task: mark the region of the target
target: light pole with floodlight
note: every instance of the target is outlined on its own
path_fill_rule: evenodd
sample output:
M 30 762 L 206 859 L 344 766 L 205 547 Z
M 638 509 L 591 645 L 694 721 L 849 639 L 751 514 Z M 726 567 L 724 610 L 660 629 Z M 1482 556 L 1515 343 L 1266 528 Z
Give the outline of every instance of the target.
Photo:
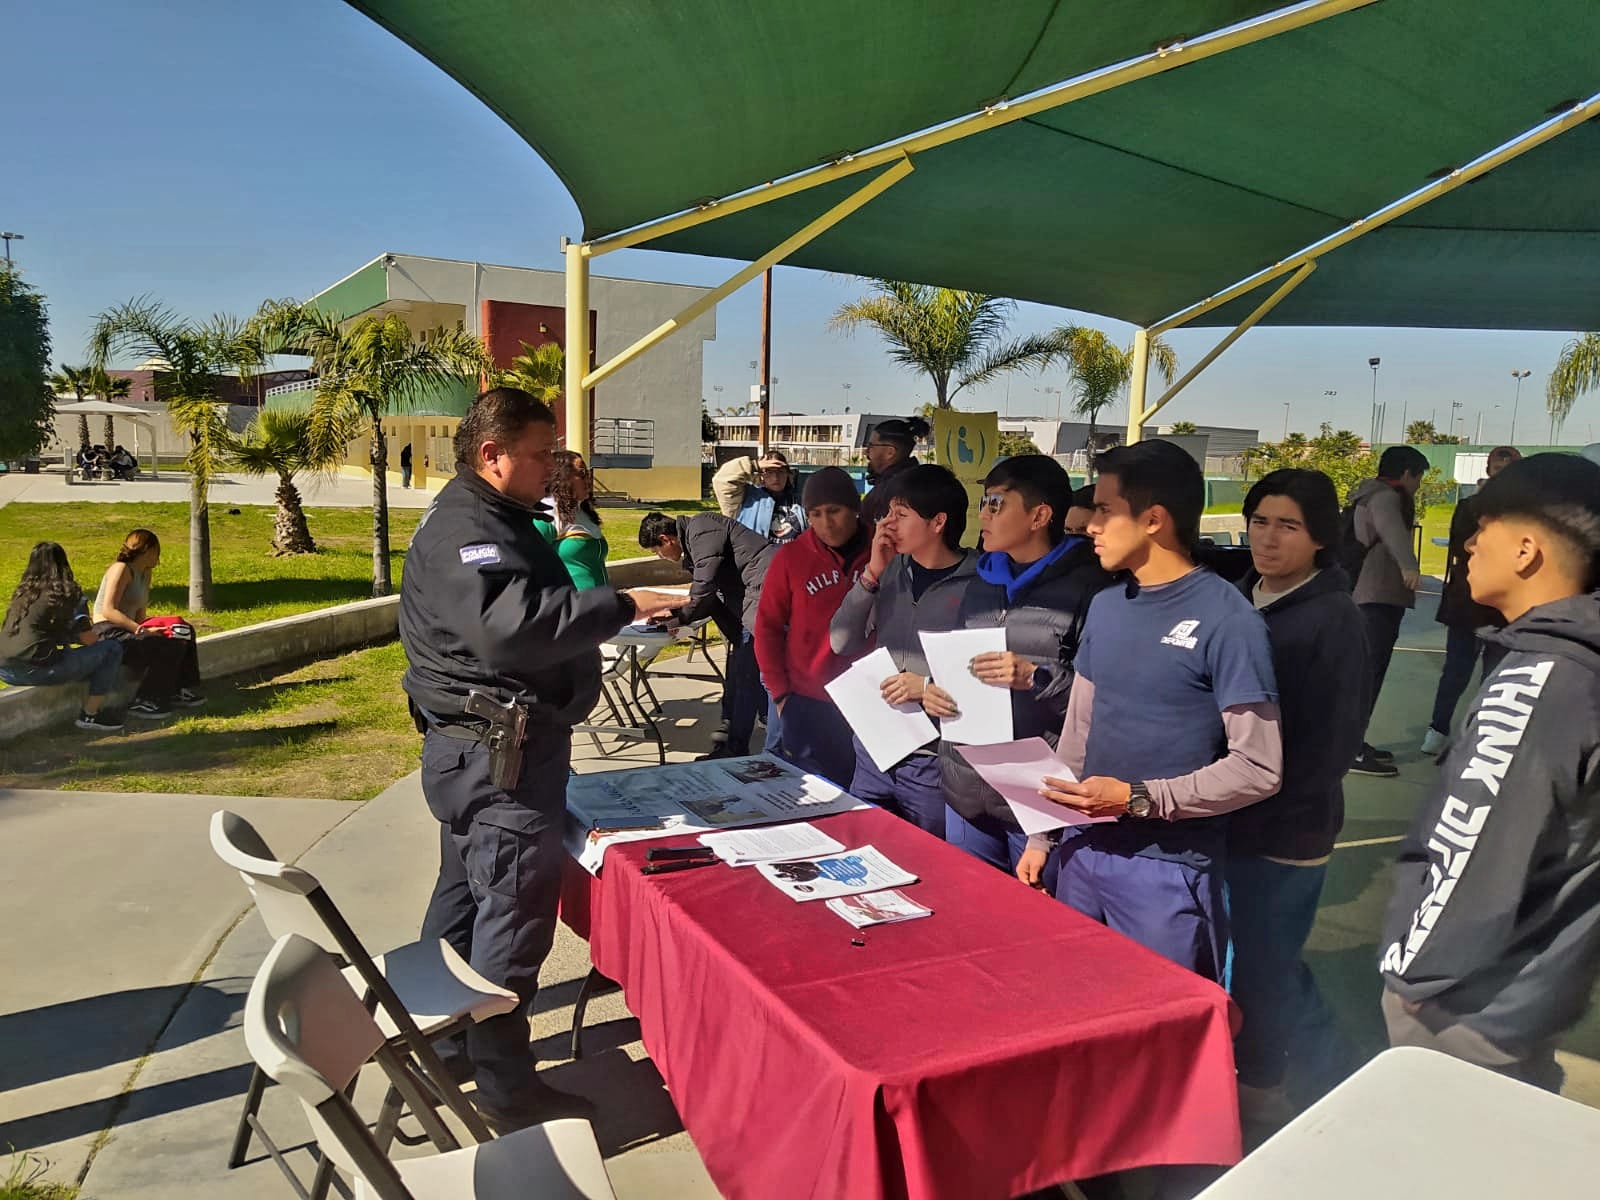
M 25 240 L 23 235 L 19 233 L 8 231 L 0 232 L 0 240 L 4 240 L 6 262 L 8 267 L 12 264 L 11 242 Z
M 1520 389 L 1524 380 L 1531 375 L 1531 369 L 1512 369 L 1511 374 L 1516 381 L 1516 389 L 1508 443 L 1514 445 L 1517 414 L 1518 407 L 1520 403 Z
M 1376 444 L 1379 439 L 1378 414 L 1376 397 L 1377 379 L 1381 359 L 1375 356 L 1369 358 L 1368 364 L 1372 371 L 1372 384 L 1371 419 L 1369 431 L 1369 444 Z

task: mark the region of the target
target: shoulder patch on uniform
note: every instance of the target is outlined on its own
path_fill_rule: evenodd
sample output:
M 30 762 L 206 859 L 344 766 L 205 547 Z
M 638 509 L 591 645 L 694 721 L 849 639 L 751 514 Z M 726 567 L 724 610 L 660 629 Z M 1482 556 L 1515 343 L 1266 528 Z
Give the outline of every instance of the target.
M 469 565 L 498 564 L 502 559 L 497 545 L 489 543 L 464 546 L 459 549 L 460 559 L 463 564 Z

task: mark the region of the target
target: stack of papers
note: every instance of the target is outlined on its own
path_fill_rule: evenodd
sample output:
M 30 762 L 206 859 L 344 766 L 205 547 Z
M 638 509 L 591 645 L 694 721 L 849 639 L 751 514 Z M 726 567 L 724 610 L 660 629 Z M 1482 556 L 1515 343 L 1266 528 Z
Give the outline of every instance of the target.
M 917 877 L 903 870 L 870 845 L 854 850 L 801 860 L 787 860 L 756 864 L 757 870 L 790 898 L 801 902 L 819 899 L 829 899 L 906 885 L 917 881 Z
M 932 910 L 915 902 L 896 889 L 827 900 L 827 908 L 856 928 L 911 920 L 932 915 Z
M 716 853 L 719 859 L 732 866 L 745 866 L 785 859 L 808 858 L 835 854 L 845 849 L 843 844 L 823 833 L 808 823 L 800 823 L 760 828 L 731 830 L 700 835 L 698 841 Z

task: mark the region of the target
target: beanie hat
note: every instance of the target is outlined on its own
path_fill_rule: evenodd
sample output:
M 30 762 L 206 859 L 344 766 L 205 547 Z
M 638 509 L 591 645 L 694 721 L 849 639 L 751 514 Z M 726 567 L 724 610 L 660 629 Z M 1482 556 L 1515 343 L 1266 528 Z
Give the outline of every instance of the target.
M 860 498 L 853 481 L 847 472 L 837 467 L 825 467 L 810 476 L 805 482 L 802 499 L 803 507 L 807 510 L 819 505 L 837 504 L 859 511 Z

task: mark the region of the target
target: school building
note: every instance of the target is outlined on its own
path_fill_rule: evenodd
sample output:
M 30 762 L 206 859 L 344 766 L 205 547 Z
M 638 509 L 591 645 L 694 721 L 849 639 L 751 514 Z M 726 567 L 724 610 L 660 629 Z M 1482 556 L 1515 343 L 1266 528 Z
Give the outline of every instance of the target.
M 504 368 L 527 347 L 565 343 L 564 274 L 559 272 L 387 252 L 313 296 L 315 304 L 349 318 L 398 313 L 415 333 L 459 326 L 481 336 L 495 363 Z M 714 309 L 644 356 L 619 370 L 593 391 L 592 463 L 601 488 L 643 500 L 697 499 L 701 492 L 701 428 L 703 345 L 715 337 Z M 700 298 L 707 288 L 596 276 L 591 282 L 590 337 L 596 363 L 605 361 Z M 436 490 L 453 474 L 453 435 L 474 393 L 466 386 L 435 392 L 405 411 L 391 412 L 384 423 L 391 483 L 399 485 L 401 448 L 412 445 L 413 485 Z M 315 382 L 300 382 L 269 389 L 265 398 L 268 408 L 308 405 Z M 345 473 L 368 476 L 368 440 L 362 437 L 349 446 Z M 565 420 L 564 407 L 556 405 L 558 420 Z

